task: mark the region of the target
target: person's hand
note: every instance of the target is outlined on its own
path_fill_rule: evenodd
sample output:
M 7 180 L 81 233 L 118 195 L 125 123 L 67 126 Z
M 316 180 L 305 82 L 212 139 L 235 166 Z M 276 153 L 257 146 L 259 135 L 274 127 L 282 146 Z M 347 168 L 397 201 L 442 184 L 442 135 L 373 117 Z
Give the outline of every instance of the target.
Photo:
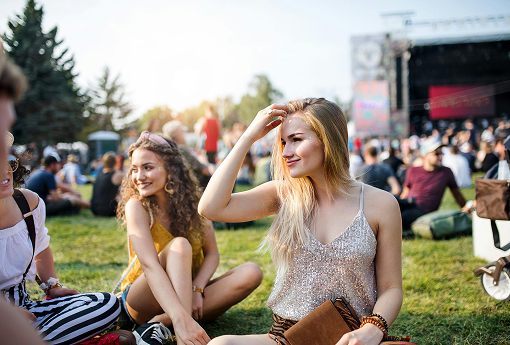
M 187 345 L 203 345 L 207 344 L 211 340 L 207 334 L 201 326 L 189 315 L 184 313 L 181 317 L 176 318 L 175 321 L 173 319 L 174 329 L 178 337 Z
M 336 345 L 379 345 L 382 340 L 383 336 L 383 332 L 376 326 L 371 324 L 367 324 L 363 326 L 363 327 L 351 332 L 345 334 Z
M 193 293 L 192 314 L 193 318 L 198 321 L 198 320 L 202 319 L 203 315 L 203 295 L 199 292 L 193 292 Z
M 79 293 L 77 290 L 65 288 L 66 287 L 57 287 L 50 289 L 48 292 L 48 296 L 53 299 L 54 298 L 56 298 L 70 295 L 74 295 Z
M 18 308 L 18 309 L 23 317 L 28 320 L 32 322 L 38 321 L 35 315 L 26 309 L 22 308 Z
M 252 122 L 243 135 L 243 136 L 247 136 L 254 142 L 259 139 L 263 137 L 270 131 L 275 128 L 282 123 L 282 119 L 277 119 L 271 122 L 269 121 L 275 117 L 285 117 L 287 114 L 287 109 L 286 105 L 273 104 L 268 107 L 264 109 L 260 110 Z

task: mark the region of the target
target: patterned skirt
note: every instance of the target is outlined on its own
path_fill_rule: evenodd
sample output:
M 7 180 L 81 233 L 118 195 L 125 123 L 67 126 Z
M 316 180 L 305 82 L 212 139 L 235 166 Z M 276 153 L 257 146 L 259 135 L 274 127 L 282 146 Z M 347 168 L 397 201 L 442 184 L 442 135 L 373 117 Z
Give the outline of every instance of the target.
M 284 332 L 297 323 L 298 321 L 291 320 L 283 318 L 273 313 L 273 320 L 274 322 L 269 331 L 268 336 L 275 341 L 278 345 L 290 345 L 290 344 L 284 335 Z

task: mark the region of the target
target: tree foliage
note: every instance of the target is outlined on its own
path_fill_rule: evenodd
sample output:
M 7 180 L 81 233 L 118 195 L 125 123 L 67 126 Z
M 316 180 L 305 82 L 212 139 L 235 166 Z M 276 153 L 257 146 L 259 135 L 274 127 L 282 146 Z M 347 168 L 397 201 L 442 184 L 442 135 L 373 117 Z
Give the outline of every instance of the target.
M 174 113 L 171 109 L 166 106 L 158 106 L 151 109 L 144 114 L 137 122 L 137 129 L 141 132 L 145 130 L 156 133 L 161 131 L 163 126 L 166 122 L 174 120 Z
M 24 12 L 8 22 L 9 32 L 3 35 L 8 54 L 27 76 L 29 86 L 24 97 L 16 106 L 17 120 L 13 130 L 17 143 L 29 143 L 35 141 L 40 147 L 42 143 L 74 142 L 82 126 L 84 103 L 83 97 L 75 82 L 76 75 L 73 71 L 75 63 L 73 56 L 67 57 L 67 48 L 58 54 L 56 48 L 62 44 L 63 40 L 57 41 L 57 26 L 48 32 L 42 31 L 43 10 L 42 6 L 37 7 L 35 0 L 28 0 Z
M 243 96 L 238 107 L 239 120 L 250 123 L 256 115 L 258 111 L 279 100 L 284 96 L 279 90 L 275 89 L 267 76 L 263 75 L 256 75 L 249 86 L 250 89 L 248 93 Z
M 94 87 L 89 90 L 88 94 L 89 100 L 87 109 L 88 115 L 86 118 L 86 125 L 85 132 L 89 133 L 100 130 L 110 131 L 119 130 L 123 128 L 125 124 L 126 118 L 133 110 L 132 106 L 125 99 L 125 87 L 120 81 L 120 74 L 114 77 L 112 75 L 109 67 L 105 67 L 102 75 L 98 78 Z

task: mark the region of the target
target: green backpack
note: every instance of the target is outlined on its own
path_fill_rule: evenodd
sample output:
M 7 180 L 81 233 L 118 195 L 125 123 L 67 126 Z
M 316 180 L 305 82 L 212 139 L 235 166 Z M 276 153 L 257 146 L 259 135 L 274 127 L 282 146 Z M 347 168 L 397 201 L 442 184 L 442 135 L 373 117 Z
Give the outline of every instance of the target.
M 438 239 L 450 238 L 465 235 L 470 235 L 472 232 L 472 220 L 470 215 L 459 210 L 439 210 L 424 215 L 420 217 L 412 223 L 411 227 L 416 237 L 418 237 L 437 240 Z

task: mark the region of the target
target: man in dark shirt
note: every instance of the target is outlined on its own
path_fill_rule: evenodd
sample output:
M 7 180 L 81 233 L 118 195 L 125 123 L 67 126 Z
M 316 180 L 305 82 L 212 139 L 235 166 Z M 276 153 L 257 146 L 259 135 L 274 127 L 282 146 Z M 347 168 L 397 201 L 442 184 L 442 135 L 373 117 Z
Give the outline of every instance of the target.
M 66 196 L 58 192 L 55 178 L 55 174 L 60 170 L 60 162 L 53 156 L 48 156 L 44 158 L 42 167 L 33 173 L 29 178 L 26 185 L 27 189 L 31 190 L 39 195 L 40 198 L 46 202 L 46 215 L 48 216 L 70 214 L 79 212 L 80 208 L 77 199 L 70 196 Z
M 444 193 L 447 187 L 450 189 L 456 201 L 461 208 L 465 206 L 466 201 L 457 185 L 452 171 L 448 168 L 442 166 L 442 158 L 443 154 L 441 148 L 443 145 L 434 138 L 428 138 L 422 145 L 420 149 L 423 159 L 423 166 L 419 167 L 410 167 L 407 171 L 403 192 L 400 197 L 402 199 L 412 198 L 414 202 L 412 207 L 402 208 L 402 221 L 404 230 L 410 229 L 411 225 L 416 219 L 425 214 L 435 211 L 439 208 Z
M 400 194 L 401 188 L 390 166 L 385 164 L 377 164 L 377 151 L 375 147 L 371 146 L 367 146 L 364 150 L 363 158 L 366 162 L 355 170 L 355 175 L 358 180 L 377 188 L 390 192 L 396 196 Z

